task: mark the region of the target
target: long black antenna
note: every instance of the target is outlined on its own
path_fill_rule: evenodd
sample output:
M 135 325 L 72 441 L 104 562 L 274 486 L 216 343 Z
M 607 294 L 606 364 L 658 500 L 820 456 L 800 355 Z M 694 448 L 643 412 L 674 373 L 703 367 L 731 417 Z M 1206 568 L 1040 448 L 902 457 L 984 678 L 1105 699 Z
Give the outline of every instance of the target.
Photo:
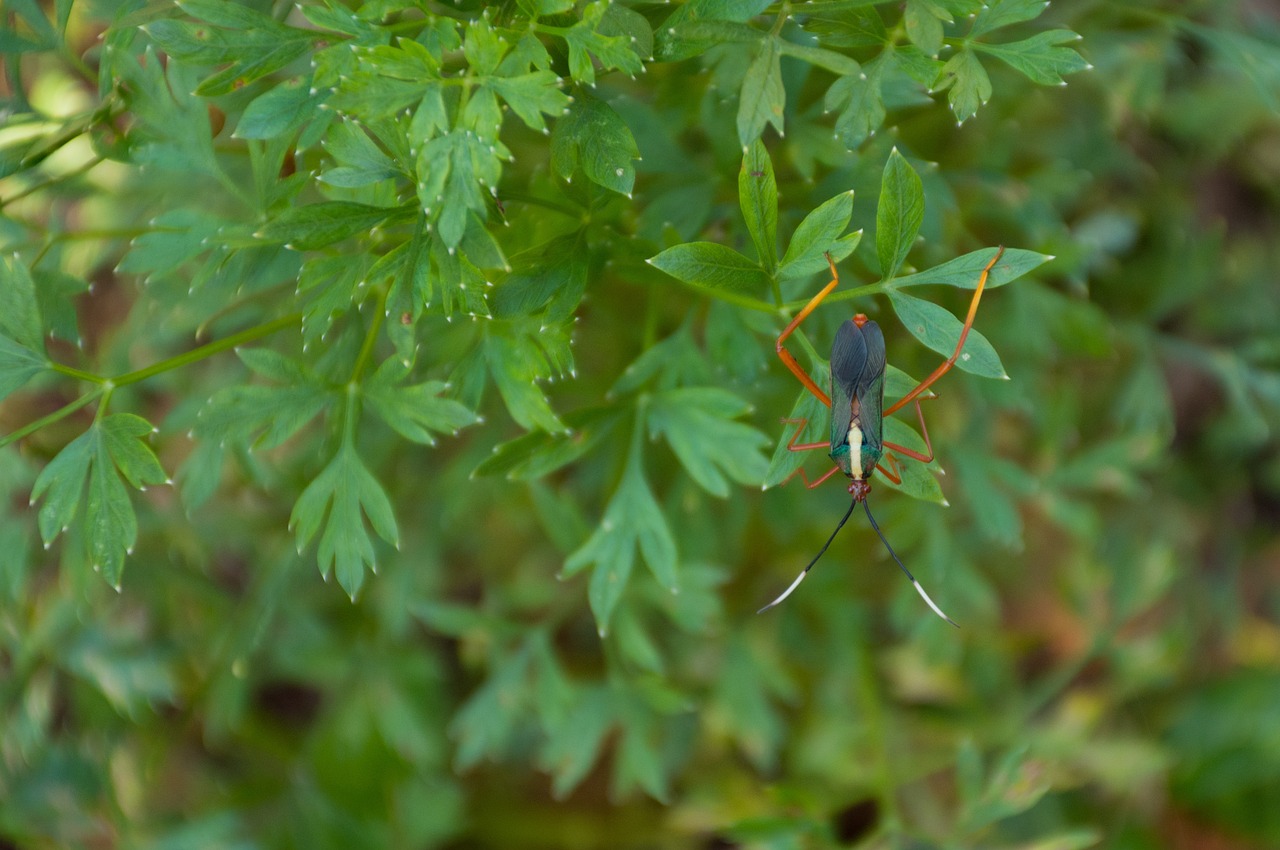
M 824 545 L 789 587 L 776 599 L 757 611 L 758 614 L 778 605 L 791 594 L 805 577 L 810 569 L 825 552 L 832 542 L 837 534 L 849 518 L 857 504 L 857 500 L 854 500 Z
M 917 591 L 935 613 L 952 625 L 958 628 L 957 624 L 940 609 L 927 594 L 921 585 L 898 557 L 881 531 L 870 511 L 868 502 L 864 499 L 863 504 L 868 519 L 882 542 L 902 571 L 911 582 Z

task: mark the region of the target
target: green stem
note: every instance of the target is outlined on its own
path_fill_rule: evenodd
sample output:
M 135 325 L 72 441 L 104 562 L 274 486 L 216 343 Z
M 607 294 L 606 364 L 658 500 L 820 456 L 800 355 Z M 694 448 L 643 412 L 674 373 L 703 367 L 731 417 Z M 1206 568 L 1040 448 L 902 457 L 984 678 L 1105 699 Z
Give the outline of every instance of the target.
M 884 281 L 850 289 L 834 292 L 824 299 L 824 304 L 845 301 L 866 296 L 881 294 L 889 290 Z M 789 313 L 803 308 L 809 301 L 803 300 L 785 304 L 782 309 Z
M 66 173 L 44 181 L 33 184 L 11 196 L 0 200 L 0 209 L 11 203 L 15 202 L 55 184 L 74 178 L 92 169 L 106 159 L 100 155 L 94 157 L 84 164 Z
M 90 403 L 103 392 L 102 387 L 98 387 L 93 391 L 66 404 L 51 413 L 24 426 L 0 439 L 0 448 L 16 442 L 48 425 L 55 423 L 68 416 Z
M 386 312 L 386 305 L 390 287 L 383 287 L 379 293 L 376 303 L 372 323 L 365 335 L 349 380 L 354 384 L 357 384 L 362 373 L 370 358 Z
M 576 219 L 581 219 L 581 212 L 570 207 L 530 194 L 518 192 L 507 192 L 503 191 L 502 198 L 504 205 L 510 203 L 521 203 L 543 207 Z
M 301 320 L 301 314 L 294 313 L 232 335 L 192 350 L 158 362 L 142 369 L 126 373 L 110 380 L 116 386 L 123 386 L 135 383 L 168 371 L 197 362 L 215 354 L 259 339 L 296 324 Z
M 101 376 L 58 363 L 50 363 L 49 367 L 52 371 L 80 380 L 101 385 L 105 384 L 107 380 Z

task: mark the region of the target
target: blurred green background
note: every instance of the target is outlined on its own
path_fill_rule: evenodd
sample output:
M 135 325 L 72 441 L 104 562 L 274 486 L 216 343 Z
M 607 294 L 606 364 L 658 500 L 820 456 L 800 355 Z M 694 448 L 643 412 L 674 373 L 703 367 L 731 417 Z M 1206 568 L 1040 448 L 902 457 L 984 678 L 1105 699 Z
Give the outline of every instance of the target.
M 1270 2 L 1069 2 L 587 3 L 169 3 L 5 0 L 0 25 L 0 389 L 0 487 L 0 848 L 668 848 L 1264 848 L 1280 846 L 1280 98 L 1280 8 Z M 684 285 L 644 261 L 695 239 L 757 255 L 738 201 L 744 146 L 760 137 L 777 176 L 779 251 L 806 214 L 849 189 L 859 248 L 840 263 L 842 293 L 880 280 L 875 234 L 882 173 L 895 147 L 922 179 L 926 209 L 907 272 L 999 244 L 1056 258 L 984 296 L 975 326 L 998 351 L 1009 382 L 952 370 L 926 408 L 946 506 L 877 484 L 873 507 L 893 546 L 961 629 L 932 617 L 857 515 L 785 606 L 756 616 L 821 546 L 848 503 L 841 486 L 760 488 L 801 389 L 770 350 L 787 317 L 828 279 L 816 268 L 751 292 Z M 938 363 L 880 296 L 830 301 L 803 325 L 819 353 L 853 310 L 880 321 L 892 366 L 922 377 Z M 912 292 L 962 314 L 970 291 L 937 285 Z

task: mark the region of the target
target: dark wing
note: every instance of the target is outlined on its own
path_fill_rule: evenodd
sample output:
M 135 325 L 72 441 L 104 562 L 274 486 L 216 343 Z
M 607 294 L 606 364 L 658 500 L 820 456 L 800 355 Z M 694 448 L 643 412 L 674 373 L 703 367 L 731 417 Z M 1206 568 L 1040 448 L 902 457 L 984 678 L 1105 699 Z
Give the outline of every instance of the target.
M 862 329 L 851 320 L 846 320 L 838 330 L 832 348 L 830 361 L 831 377 L 831 447 L 833 451 L 839 446 L 847 444 L 848 433 L 852 419 L 852 401 L 859 396 L 858 392 L 868 355 L 867 340 Z
M 876 322 L 868 321 L 861 329 L 867 350 L 864 367 L 855 397 L 860 401 L 860 416 L 865 450 L 863 460 L 869 461 L 864 469 L 864 477 L 868 476 L 883 454 L 883 432 L 882 427 L 884 402 L 884 374 L 886 366 L 886 358 L 884 337 Z

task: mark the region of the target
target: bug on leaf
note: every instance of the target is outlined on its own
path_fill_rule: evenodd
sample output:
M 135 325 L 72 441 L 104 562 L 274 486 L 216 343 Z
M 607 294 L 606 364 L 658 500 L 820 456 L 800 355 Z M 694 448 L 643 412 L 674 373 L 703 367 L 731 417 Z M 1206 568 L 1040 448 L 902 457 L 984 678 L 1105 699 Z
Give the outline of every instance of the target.
M 833 279 L 807 303 L 777 338 L 776 352 L 786 366 L 809 392 L 831 409 L 831 435 L 828 443 L 795 443 L 808 420 L 784 420 L 799 425 L 786 448 L 794 452 L 826 448 L 835 466 L 812 483 L 800 473 L 809 489 L 817 487 L 840 471 L 849 479 L 850 506 L 822 548 L 787 589 L 759 612 L 766 611 L 788 598 L 824 553 L 860 502 L 872 526 L 899 567 L 933 611 L 949 623 L 956 625 L 933 601 L 895 553 L 872 516 L 867 500 L 872 488 L 870 478 L 876 470 L 895 483 L 902 483 L 898 455 L 929 463 L 934 455 L 920 406 L 921 395 L 953 366 L 959 357 L 973 323 L 988 276 L 1005 251 L 1001 246 L 980 273 L 954 352 L 926 378 L 888 408 L 884 407 L 885 340 L 878 324 L 860 313 L 843 323 L 837 332 L 830 357 L 831 397 L 804 371 L 784 343 L 800 324 L 839 285 L 838 273 L 829 253 L 827 259 Z M 883 418 L 913 402 L 915 406 L 927 454 L 883 440 Z

